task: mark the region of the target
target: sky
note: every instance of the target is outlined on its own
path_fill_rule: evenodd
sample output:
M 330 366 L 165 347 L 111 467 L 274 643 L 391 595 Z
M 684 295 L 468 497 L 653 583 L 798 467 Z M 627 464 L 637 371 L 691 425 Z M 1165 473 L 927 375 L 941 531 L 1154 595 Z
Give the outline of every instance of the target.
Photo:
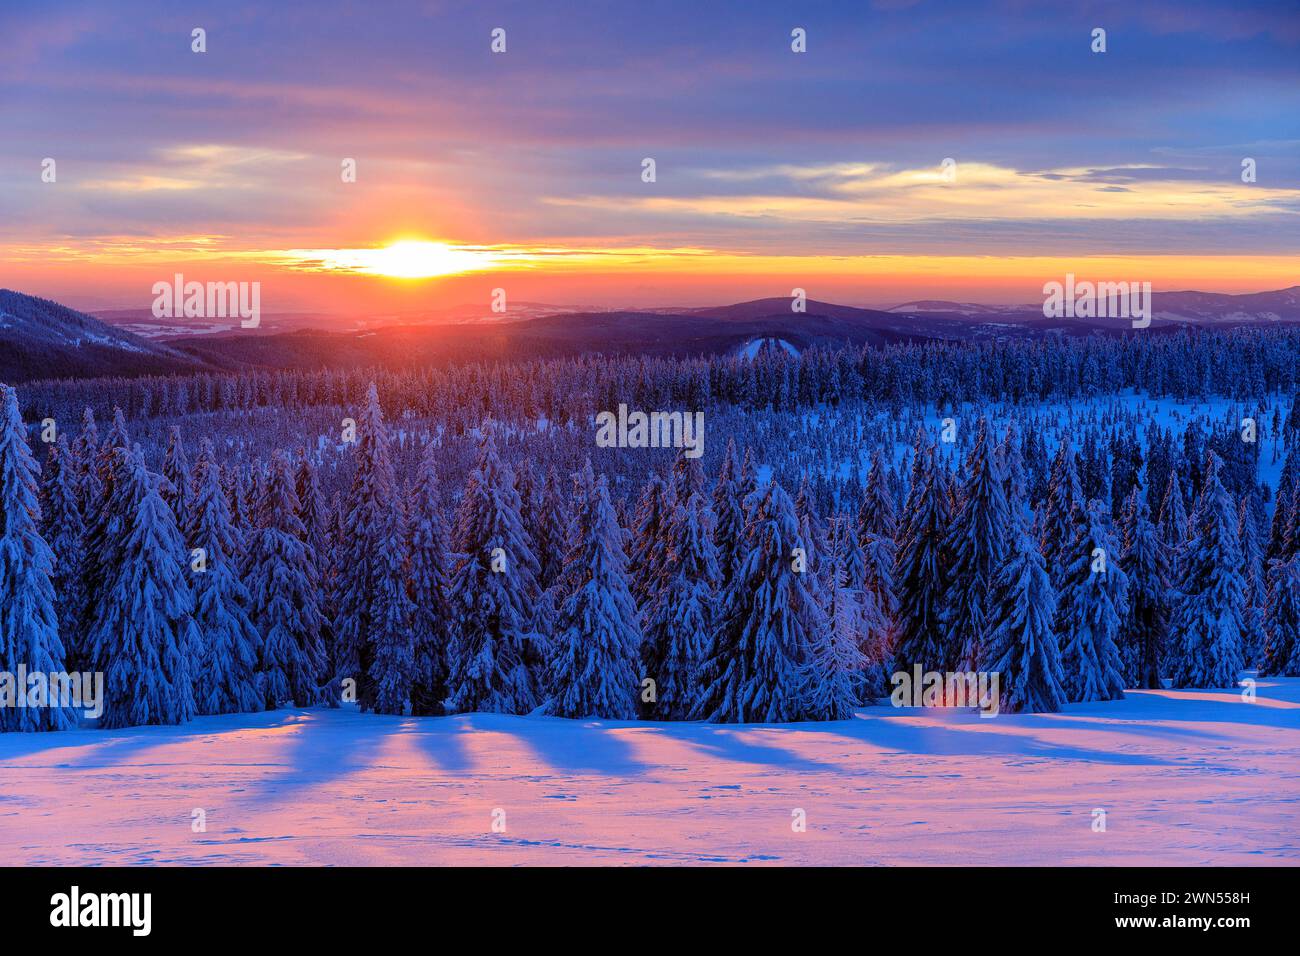
M 0 7 L 0 285 L 90 309 L 149 308 L 155 281 L 260 281 L 263 312 L 377 313 L 487 303 L 497 287 L 512 301 L 607 307 L 709 305 L 805 291 L 812 298 L 870 306 L 937 298 L 984 302 L 1040 302 L 1042 283 L 1065 276 L 1152 282 L 1155 290 L 1262 291 L 1300 283 L 1300 2 L 1271 2 L 843 2 L 469 3 L 327 0 L 300 4 L 52 1 Z M 193 52 L 193 29 L 205 30 L 206 52 Z M 806 35 L 806 53 L 792 50 L 796 27 Z M 491 50 L 495 28 L 504 30 L 505 52 Z M 1105 52 L 1093 52 L 1095 29 L 1105 29 Z M 1255 182 L 1242 182 L 1244 160 L 1254 160 Z M 355 160 L 355 182 L 344 182 L 344 161 Z

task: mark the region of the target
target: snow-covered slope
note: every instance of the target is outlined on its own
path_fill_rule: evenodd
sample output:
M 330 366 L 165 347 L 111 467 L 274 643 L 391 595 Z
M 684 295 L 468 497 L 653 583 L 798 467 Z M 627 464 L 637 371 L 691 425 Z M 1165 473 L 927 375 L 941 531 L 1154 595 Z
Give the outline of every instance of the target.
M 55 302 L 0 288 L 0 380 L 12 383 L 37 378 L 68 376 L 158 373 L 201 370 L 203 364 L 194 358 L 165 345 L 147 340 Z
M 979 717 L 972 712 L 872 706 L 850 721 L 776 726 L 579 721 L 478 714 L 444 718 L 401 718 L 322 709 L 202 718 L 182 727 L 0 735 L 0 841 L 9 864 L 898 864 L 1294 865 L 1300 862 L 1300 679 L 1262 679 L 1254 704 L 1229 691 L 1131 691 L 1124 701 L 1071 705 L 1061 714 Z M 1094 810 L 1105 810 L 1105 832 L 1093 830 Z M 798 809 L 806 814 L 806 833 L 790 826 Z M 195 810 L 203 810 L 204 832 L 192 830 Z M 506 828 L 493 832 L 494 811 Z

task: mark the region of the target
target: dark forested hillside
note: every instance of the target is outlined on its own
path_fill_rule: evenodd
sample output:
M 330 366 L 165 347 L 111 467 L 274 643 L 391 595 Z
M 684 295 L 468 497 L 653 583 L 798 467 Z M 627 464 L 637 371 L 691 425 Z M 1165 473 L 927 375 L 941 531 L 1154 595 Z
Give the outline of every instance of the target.
M 149 341 L 52 301 L 0 288 L 0 380 L 19 382 L 45 378 L 115 375 L 126 376 L 196 371 L 212 367 L 204 360 L 184 353 L 168 345 Z

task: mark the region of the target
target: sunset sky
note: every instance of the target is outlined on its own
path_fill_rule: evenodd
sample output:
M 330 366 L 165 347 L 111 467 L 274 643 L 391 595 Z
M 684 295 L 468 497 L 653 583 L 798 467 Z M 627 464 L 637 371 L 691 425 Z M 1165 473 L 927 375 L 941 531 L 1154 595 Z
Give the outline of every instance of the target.
M 516 301 L 612 306 L 707 305 L 806 290 L 811 298 L 877 306 L 926 297 L 1009 303 L 1041 300 L 1041 284 L 1071 271 L 1085 278 L 1149 280 L 1159 290 L 1257 291 L 1300 284 L 1300 6 L 1292 0 L 1225 5 L 1172 0 L 1143 3 L 767 3 L 319 2 L 304 10 L 274 12 L 274 3 L 66 2 L 0 5 L 0 285 L 90 309 L 148 307 L 156 280 L 261 281 L 263 310 L 354 313 L 486 303 L 494 286 Z M 191 53 L 192 28 L 207 30 L 207 53 Z M 807 53 L 791 52 L 792 28 L 807 30 Z M 492 28 L 506 29 L 506 53 L 490 52 Z M 1106 29 L 1107 53 L 1090 52 L 1093 28 Z M 343 159 L 357 160 L 357 182 L 341 182 Z M 1255 159 L 1258 182 L 1242 183 L 1241 162 Z M 56 160 L 57 182 L 41 182 L 44 158 Z M 655 159 L 657 182 L 642 182 L 643 158 Z M 951 183 L 940 168 L 948 156 L 957 162 Z

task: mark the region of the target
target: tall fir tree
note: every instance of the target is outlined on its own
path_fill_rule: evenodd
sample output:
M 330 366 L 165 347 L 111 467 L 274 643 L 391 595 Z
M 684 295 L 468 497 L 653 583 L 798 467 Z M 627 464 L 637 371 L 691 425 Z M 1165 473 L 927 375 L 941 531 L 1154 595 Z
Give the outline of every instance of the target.
M 545 485 L 538 485 L 534 490 L 533 508 L 538 513 L 537 530 L 533 537 L 534 552 L 539 564 L 538 587 L 542 590 L 548 590 L 559 583 L 569 540 L 571 517 L 568 498 L 562 493 L 562 486 L 553 469 L 547 473 Z
M 449 658 L 449 709 L 454 712 L 477 711 L 526 714 L 537 706 L 542 663 L 546 658 L 540 636 L 529 630 L 535 615 L 537 561 L 531 550 L 521 520 L 521 506 L 510 469 L 498 458 L 491 426 L 484 429 L 478 460 L 468 479 L 456 520 L 457 559 L 452 573 L 451 596 L 456 623 Z
M 449 575 L 450 559 L 448 533 L 442 507 L 437 475 L 437 446 L 430 442 L 423 453 L 411 495 L 410 512 L 410 581 L 414 654 L 414 666 L 411 704 L 413 714 L 443 715 L 447 692 L 448 658 L 452 620 Z
M 709 649 L 709 641 L 716 615 L 716 593 L 722 576 L 712 536 L 713 512 L 698 492 L 686 503 L 676 502 L 664 533 L 666 586 L 642 609 L 647 621 L 642 652 L 643 673 L 656 682 L 655 700 L 642 708 L 646 716 L 656 719 L 681 720 L 691 719 L 699 690 L 698 674 Z
M 1065 570 L 1072 558 L 1065 553 L 1071 546 L 1075 534 L 1076 510 L 1085 508 L 1075 458 L 1067 440 L 1062 440 L 1050 469 L 1047 494 L 1040 513 L 1039 546 L 1048 566 L 1054 588 L 1060 596 Z
M 305 539 L 307 532 L 298 515 L 299 508 L 293 472 L 282 451 L 276 451 L 258 503 L 257 528 L 250 537 L 245 572 L 251 594 L 251 618 L 261 635 L 258 665 L 261 705 L 273 710 L 287 701 L 299 707 L 320 703 L 327 664 L 322 637 L 323 620 L 320 605 L 320 591 L 315 562 Z
M 104 707 L 100 726 L 115 728 L 144 724 L 177 724 L 189 720 L 195 713 L 193 677 L 204 656 L 201 637 L 193 619 L 193 596 L 184 570 L 188 556 L 173 516 L 159 492 L 160 478 L 147 472 L 140 450 L 114 447 L 109 471 L 111 494 L 103 510 L 114 517 L 101 524 L 118 530 L 120 537 L 106 538 L 103 566 L 109 570 L 101 593 L 95 603 L 89 635 L 92 669 L 104 673 Z
M 609 499 L 605 479 L 601 475 L 578 514 L 582 542 L 570 559 L 580 569 L 574 578 L 580 583 L 561 608 L 547 687 L 550 695 L 543 707 L 545 714 L 575 718 L 592 717 L 629 720 L 636 718 L 640 675 L 639 657 L 642 638 L 638 611 L 627 583 L 626 558 L 622 549 L 622 534 Z
M 90 407 L 85 407 L 82 419 L 82 430 L 71 446 L 72 457 L 75 464 L 78 499 L 83 517 L 87 522 L 94 508 L 100 500 L 102 492 L 97 469 L 97 461 L 100 443 L 98 430 L 93 411 Z
M 933 445 L 918 450 L 913 459 L 909 495 L 904 511 L 905 519 L 899 530 L 900 537 L 893 577 L 897 602 L 896 643 L 893 668 L 909 671 L 919 663 L 924 671 L 950 669 L 955 662 L 949 659 L 943 628 L 942 614 L 947 594 L 951 559 L 944 545 L 950 522 L 950 505 L 940 473 L 944 467 L 936 462 Z
M 698 493 L 703 494 L 707 493 L 707 486 L 699 457 L 688 457 L 683 450 L 674 460 L 672 476 L 673 497 L 679 501 L 688 501 L 691 495 Z
M 240 564 L 240 542 L 234 530 L 211 443 L 205 439 L 196 463 L 187 542 L 190 548 L 190 575 L 194 597 L 193 617 L 203 641 L 203 657 L 194 676 L 194 695 L 198 714 L 218 714 L 261 710 L 263 704 L 257 667 L 262 640 L 251 619 L 252 598 L 244 582 Z
M 1125 686 L 1146 689 L 1162 688 L 1161 672 L 1168 635 L 1169 615 L 1169 570 L 1166 546 L 1151 519 L 1147 495 L 1139 482 L 1132 487 L 1125 503 L 1121 521 L 1121 560 L 1128 579 L 1127 603 L 1123 613 L 1119 641 Z
M 1171 586 L 1177 587 L 1181 579 L 1181 557 L 1187 540 L 1189 520 L 1186 512 L 1178 469 L 1174 466 L 1171 470 L 1161 505 L 1158 528 L 1168 559 Z
M 712 492 L 712 508 L 715 519 L 714 539 L 716 547 L 720 574 L 719 587 L 723 587 L 729 583 L 742 556 L 743 540 L 745 528 L 745 515 L 740 484 L 740 466 L 737 460 L 734 439 L 729 438 L 722 466 Z
M 1285 562 L 1274 562 L 1269 571 L 1269 599 L 1265 621 L 1265 642 L 1260 656 L 1259 673 L 1261 677 L 1281 676 L 1300 677 L 1300 559 L 1294 558 Z
M 56 597 L 59 632 L 69 670 L 89 652 L 82 628 L 88 613 L 86 592 L 83 574 L 83 558 L 85 550 L 85 527 L 79 499 L 76 468 L 66 439 L 62 435 L 50 450 L 42 476 L 42 505 L 43 535 L 53 554 L 55 563 L 51 577 Z
M 414 609 L 408 589 L 408 560 L 405 548 L 408 538 L 405 503 L 401 496 L 395 500 L 389 526 L 391 538 L 381 552 L 374 597 L 371 639 L 374 649 L 369 675 L 373 695 L 371 699 L 362 698 L 362 705 L 379 713 L 404 714 L 412 710 L 412 689 L 419 676 L 417 658 L 420 654 L 412 628 Z
M 1267 604 L 1267 590 L 1265 576 L 1264 553 L 1266 545 L 1261 539 L 1259 518 L 1257 513 L 1258 501 L 1255 490 L 1251 488 L 1241 499 L 1237 512 L 1237 529 L 1243 564 L 1243 579 L 1246 591 L 1245 628 L 1243 635 L 1243 663 L 1248 666 L 1253 663 L 1257 663 L 1264 643 L 1264 622 Z
M 861 591 L 849 587 L 850 575 L 846 552 L 851 540 L 856 550 L 856 535 L 834 527 L 830 550 L 826 557 L 826 619 L 823 627 L 810 631 L 810 647 L 801 670 L 801 697 L 805 720 L 842 720 L 852 718 L 856 705 L 863 695 L 866 659 L 863 650 L 865 624 L 861 602 Z
M 185 529 L 191 525 L 189 512 L 192 495 L 191 480 L 191 471 L 178 426 L 172 426 L 169 431 L 169 441 L 162 465 L 162 474 L 163 480 L 160 489 L 164 499 L 173 512 L 178 528 Z
M 309 545 L 319 572 L 322 561 L 328 554 L 330 547 L 328 531 L 330 512 L 321 489 L 316 466 L 303 449 L 299 454 L 295 477 L 295 491 L 299 504 L 299 515 L 305 531 L 305 543 Z
M 1287 535 L 1292 502 L 1297 483 L 1296 464 L 1300 457 L 1293 452 L 1288 452 L 1278 483 L 1271 520 L 1269 537 L 1265 556 L 1266 560 L 1286 559 Z
M 118 450 L 130 456 L 131 448 L 120 408 L 115 408 L 114 423 L 105 439 L 96 447 L 87 446 L 87 472 L 82 485 L 83 495 L 94 495 L 83 499 L 83 515 L 86 526 L 82 559 L 83 584 L 85 593 L 84 615 L 79 634 L 84 642 L 84 648 L 79 642 L 71 648 L 70 669 L 84 670 L 90 667 L 92 631 L 99 604 L 104 600 L 113 568 L 112 556 L 129 530 L 126 523 L 131 517 L 125 509 L 114 507 L 116 492 L 113 483 L 117 470 Z M 87 443 L 97 432 L 93 417 L 88 414 L 82 437 Z
M 897 517 L 888 483 L 888 468 L 883 452 L 878 448 L 873 454 L 860 507 L 858 511 L 856 532 L 859 543 L 864 550 L 870 547 L 869 542 L 874 539 L 893 541 L 897 533 Z
M 664 585 L 666 576 L 665 568 L 667 539 L 665 530 L 678 503 L 673 488 L 656 473 L 652 472 L 643 491 L 636 510 L 628 559 L 628 568 L 634 597 L 639 607 L 645 610 Z
M 990 636 L 985 651 L 986 669 L 1000 675 L 1000 709 L 1010 712 L 1053 713 L 1061 710 L 1067 699 L 1058 642 L 1054 628 L 1056 600 L 1038 545 L 1029 534 L 1027 522 L 1018 521 L 1016 537 L 1007 559 L 999 570 L 992 607 Z
M 1245 627 L 1246 589 L 1242 573 L 1242 556 L 1237 538 L 1235 509 L 1220 479 L 1221 460 L 1212 452 L 1207 455 L 1193 536 L 1186 544 L 1180 583 L 1171 612 L 1172 654 L 1171 679 L 1173 687 L 1235 688 L 1243 666 L 1242 651 Z
M 1060 645 L 1064 688 L 1069 701 L 1078 702 L 1123 699 L 1123 667 L 1117 643 L 1122 616 L 1127 601 L 1128 579 L 1120 566 L 1119 552 L 1106 525 L 1110 507 L 1094 499 L 1085 510 L 1082 504 L 1075 507 L 1073 538 L 1062 556 L 1062 570 L 1055 627 Z
M 948 530 L 945 547 L 952 556 L 946 605 L 947 656 L 962 671 L 974 669 L 983 658 L 983 648 L 990 625 L 992 593 L 997 573 L 1006 559 L 1010 547 L 1011 517 L 1002 476 L 989 438 L 987 421 L 980 417 L 973 446 L 965 461 L 965 482 L 960 498 L 961 503 Z
M 796 570 L 797 564 L 792 558 L 797 549 L 805 549 L 792 500 L 774 479 L 761 496 L 755 495 L 748 513 L 744 560 L 723 596 L 718 626 L 701 674 L 703 691 L 698 712 L 712 722 L 785 722 L 805 719 L 806 696 L 802 671 L 813 644 L 812 631 L 828 626 L 817 596 L 807 585 L 806 571 Z
M 26 698 L 32 685 L 18 686 L 20 667 L 29 675 L 50 675 L 65 671 L 65 652 L 60 636 L 53 579 L 56 557 L 40 533 L 39 468 L 31 452 L 14 388 L 0 384 L 0 731 L 37 731 L 66 729 L 75 723 L 74 715 L 48 698 L 49 686 L 42 706 L 17 706 L 19 693 Z
M 406 589 L 399 497 L 391 461 L 390 440 L 375 384 L 369 384 L 357 431 L 354 474 L 338 541 L 336 591 L 337 617 L 335 623 L 337 657 L 334 666 L 336 680 L 354 680 L 357 700 L 364 710 L 377 706 L 374 661 L 379 644 L 385 644 L 383 671 L 387 680 L 385 707 L 394 703 L 392 695 L 399 693 L 387 672 L 400 665 L 402 654 L 395 653 L 393 628 L 400 625 L 402 608 L 398 595 Z

